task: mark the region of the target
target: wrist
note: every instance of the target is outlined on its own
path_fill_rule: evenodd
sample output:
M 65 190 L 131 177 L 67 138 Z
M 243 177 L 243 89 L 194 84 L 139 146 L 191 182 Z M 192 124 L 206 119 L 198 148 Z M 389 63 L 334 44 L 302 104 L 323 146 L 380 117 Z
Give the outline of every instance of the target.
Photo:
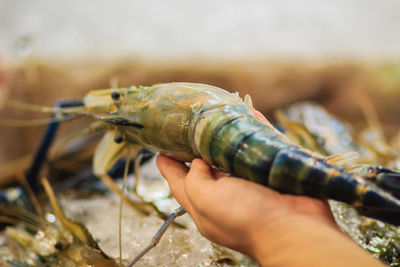
M 364 251 L 353 241 L 338 229 L 327 224 L 322 224 L 318 221 L 306 217 L 298 216 L 293 216 L 281 220 L 277 220 L 267 225 L 256 234 L 252 236 L 254 246 L 252 249 L 254 258 L 263 266 L 308 266 L 312 265 L 321 266 L 353 266 L 357 265 L 364 266 L 380 266 L 380 263 Z

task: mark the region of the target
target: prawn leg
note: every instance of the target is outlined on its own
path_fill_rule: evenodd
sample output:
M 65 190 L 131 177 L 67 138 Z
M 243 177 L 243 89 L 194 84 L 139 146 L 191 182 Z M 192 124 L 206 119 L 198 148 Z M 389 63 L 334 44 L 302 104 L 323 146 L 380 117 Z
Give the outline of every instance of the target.
M 35 154 L 34 158 L 25 177 L 21 177 L 18 179 L 22 186 L 18 186 L 15 190 L 19 192 L 20 196 L 19 197 L 22 201 L 25 208 L 32 212 L 41 213 L 36 202 L 34 195 L 34 193 L 37 193 L 40 187 L 38 176 L 43 165 L 46 159 L 47 153 L 53 141 L 59 125 L 59 121 L 56 120 L 49 123 L 41 143 Z M 74 107 L 85 105 L 81 99 L 69 99 L 67 100 L 62 100 L 58 101 L 55 105 L 56 108 Z M 10 190 L 6 190 L 3 194 L 3 191 L 0 195 L 0 201 L 6 202 L 10 200 L 6 196 L 10 194 Z M 53 114 L 53 118 L 61 115 Z M 70 114 L 65 116 L 71 116 Z
M 129 205 L 136 210 L 147 215 L 151 212 L 151 209 L 156 211 L 159 217 L 164 220 L 169 216 L 164 213 L 152 202 L 146 201 L 137 191 L 137 187 L 140 176 L 139 168 L 143 157 L 143 147 L 140 145 L 129 143 L 123 141 L 117 140 L 117 143 L 115 139 L 120 137 L 121 134 L 118 129 L 110 130 L 105 133 L 96 150 L 93 160 L 93 171 L 95 175 L 101 179 L 103 183 L 107 185 L 111 190 L 119 196 Z M 120 159 L 126 156 L 128 152 L 130 157 L 135 157 L 134 163 L 135 181 L 135 185 L 134 194 L 138 197 L 140 201 L 135 201 L 128 197 L 113 180 L 108 174 L 108 170 Z M 180 224 L 175 224 L 181 228 L 185 228 L 185 226 Z
M 146 201 L 143 196 L 139 194 L 138 189 L 139 184 L 139 180 L 141 180 L 140 175 L 140 171 L 139 166 L 140 168 L 140 163 L 142 160 L 145 155 L 146 157 L 146 152 L 142 152 L 144 153 L 140 153 L 134 161 L 134 170 L 135 182 L 133 190 L 133 193 L 144 203 L 152 207 L 156 212 L 159 218 L 163 220 L 167 220 L 170 216 L 159 209 L 156 204 L 152 201 Z M 176 222 L 174 222 L 175 225 L 181 228 L 186 228 L 186 226 L 180 223 Z
M 106 132 L 98 145 L 94 154 L 93 161 L 93 171 L 94 175 L 100 178 L 104 184 L 106 184 L 113 192 L 119 196 L 130 206 L 139 212 L 147 215 L 151 212 L 148 208 L 150 205 L 142 201 L 138 202 L 133 200 L 124 194 L 123 192 L 110 176 L 109 176 L 107 172 L 117 161 L 126 156 L 129 150 L 129 156 L 135 157 L 139 154 L 142 147 L 138 145 L 134 144 L 128 144 L 122 140 L 117 142 L 114 138 L 119 135 L 117 128 Z M 140 163 L 140 159 L 138 162 Z
M 53 141 L 59 126 L 59 121 L 55 120 L 55 121 L 49 123 L 41 143 L 35 154 L 34 158 L 28 171 L 26 177 L 28 183 L 34 192 L 38 192 L 40 185 L 38 177 L 39 174 L 44 162 L 45 162 L 48 151 Z M 73 107 L 84 106 L 84 102 L 80 99 L 67 99 L 58 101 L 55 105 L 56 108 L 60 108 Z M 61 114 L 52 114 L 53 119 Z M 72 116 L 70 115 L 62 115 L 60 116 Z
M 137 263 L 144 255 L 157 245 L 164 234 L 170 225 L 174 222 L 176 218 L 185 214 L 187 212 L 181 207 L 179 207 L 169 216 L 168 217 L 153 237 L 149 245 L 142 250 L 137 256 L 128 263 L 127 267 L 130 267 Z
M 60 121 L 58 120 L 54 120 L 48 124 L 47 128 L 41 143 L 38 148 L 36 152 L 33 160 L 29 168 L 26 176 L 26 180 L 28 184 L 34 193 L 36 193 L 40 190 L 39 174 L 46 159 L 49 150 L 54 140 L 56 134 L 59 127 Z M 128 203 L 129 206 L 133 207 L 143 213 L 148 214 L 149 212 L 143 208 L 139 208 L 139 203 L 136 202 L 123 195 L 121 191 L 110 176 L 105 174 L 98 177 L 114 192 L 118 195 L 121 196 L 124 201 Z M 63 109 L 61 108 L 77 107 L 84 106 L 82 99 L 65 99 L 57 102 L 53 107 Z M 56 113 L 52 115 L 52 118 L 57 119 L 57 116 L 64 116 L 63 120 L 67 117 L 72 117 L 72 115 L 67 115 L 60 113 Z M 28 207 L 30 211 L 34 211 L 33 207 Z M 115 172 L 119 172 L 116 169 Z

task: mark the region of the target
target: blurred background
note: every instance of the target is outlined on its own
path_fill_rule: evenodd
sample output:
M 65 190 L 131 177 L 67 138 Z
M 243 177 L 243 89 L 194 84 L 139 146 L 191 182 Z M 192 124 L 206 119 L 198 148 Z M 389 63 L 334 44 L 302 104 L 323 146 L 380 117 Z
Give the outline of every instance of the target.
M 313 100 L 322 103 L 331 111 L 359 127 L 361 112 L 354 104 L 352 92 L 362 89 L 373 99 L 389 136 L 397 131 L 399 120 L 397 105 L 400 79 L 400 33 L 399 2 L 387 0 L 378 2 L 370 0 L 334 1 L 232 1 L 228 4 L 224 1 L 185 1 L 179 0 L 161 1 L 64 1 L 56 2 L 49 0 L 30 1 L 14 0 L 0 0 L 0 84 L 2 94 L 10 98 L 38 104 L 51 105 L 59 98 L 83 96 L 89 90 L 109 87 L 111 79 L 118 81 L 119 86 L 138 84 L 147 85 L 159 82 L 184 81 L 208 83 L 233 91 L 239 91 L 242 96 L 248 92 L 253 98 L 255 107 L 270 116 L 275 109 L 284 107 L 301 100 Z M 28 129 L 1 129 L 3 140 L 8 140 L 17 135 L 24 138 L 18 144 L 2 141 L 6 156 L 2 153 L 0 159 L 13 158 L 31 150 L 35 142 L 29 137 L 43 131 L 37 127 Z M 4 108 L 1 115 L 10 118 L 35 116 Z
M 29 52 L 37 58 L 74 60 L 85 58 L 122 58 L 131 57 L 143 59 L 179 61 L 184 60 L 243 60 L 266 58 L 320 60 L 367 60 L 400 59 L 400 35 L 397 30 L 400 25 L 399 4 L 396 0 L 375 1 L 371 0 L 305 1 L 232 1 L 228 4 L 223 1 L 194 1 L 172 0 L 138 1 L 120 0 L 111 2 L 103 0 L 82 2 L 77 0 L 56 2 L 49 0 L 30 1 L 16 0 L 1 0 L 0 5 L 1 40 L 0 47 L 4 57 L 16 56 Z
M 184 1 L 180 0 L 160 1 L 66 1 L 56 2 L 49 0 L 28 1 L 16 0 L 0 0 L 0 93 L 2 97 L 43 105 L 53 105 L 57 99 L 81 97 L 90 90 L 110 87 L 112 81 L 117 82 L 118 86 L 149 85 L 162 82 L 183 81 L 212 84 L 233 92 L 238 91 L 240 95 L 251 94 L 255 106 L 273 122 L 275 110 L 284 109 L 298 101 L 312 101 L 322 104 L 326 109 L 351 125 L 356 131 L 365 128 L 367 119 L 360 106 L 360 99 L 367 99 L 375 110 L 387 137 L 396 136 L 400 123 L 400 110 L 397 103 L 400 96 L 400 29 L 399 2 L 389 0 L 378 2 L 370 0 L 334 1 L 233 1 L 228 4 L 222 1 Z M 33 151 L 43 131 L 42 127 L 1 128 L 0 148 L 0 162 L 14 159 Z M 0 112 L 1 118 L 38 118 L 39 114 L 4 107 Z

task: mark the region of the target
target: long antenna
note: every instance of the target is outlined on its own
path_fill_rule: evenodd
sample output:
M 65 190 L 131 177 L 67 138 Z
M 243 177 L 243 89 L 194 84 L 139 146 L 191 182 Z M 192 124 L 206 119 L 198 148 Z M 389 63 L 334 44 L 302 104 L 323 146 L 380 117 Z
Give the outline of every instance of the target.
M 1 99 L 0 100 L 0 106 L 2 105 L 11 107 L 24 110 L 41 112 L 44 113 L 57 113 L 70 114 L 74 114 L 82 112 L 86 110 L 84 106 L 83 105 L 79 106 L 67 107 L 53 107 L 30 104 L 14 100 L 12 100 L 3 98 Z
M 47 118 L 33 119 L 6 119 L 0 118 L 0 127 L 28 127 L 46 125 L 51 123 L 64 121 L 73 119 L 73 117 L 68 116 L 70 117 Z

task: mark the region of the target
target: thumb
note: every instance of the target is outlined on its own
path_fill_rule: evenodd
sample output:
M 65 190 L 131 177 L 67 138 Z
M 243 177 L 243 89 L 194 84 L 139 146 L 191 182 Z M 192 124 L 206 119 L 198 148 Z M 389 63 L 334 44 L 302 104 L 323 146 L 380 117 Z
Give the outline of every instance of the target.
M 204 206 L 205 203 L 209 202 L 210 197 L 214 195 L 217 180 L 214 176 L 211 167 L 207 165 L 207 163 L 200 159 L 194 159 L 191 164 L 189 172 L 185 180 L 185 188 L 186 194 L 191 202 L 193 206 L 199 207 Z

